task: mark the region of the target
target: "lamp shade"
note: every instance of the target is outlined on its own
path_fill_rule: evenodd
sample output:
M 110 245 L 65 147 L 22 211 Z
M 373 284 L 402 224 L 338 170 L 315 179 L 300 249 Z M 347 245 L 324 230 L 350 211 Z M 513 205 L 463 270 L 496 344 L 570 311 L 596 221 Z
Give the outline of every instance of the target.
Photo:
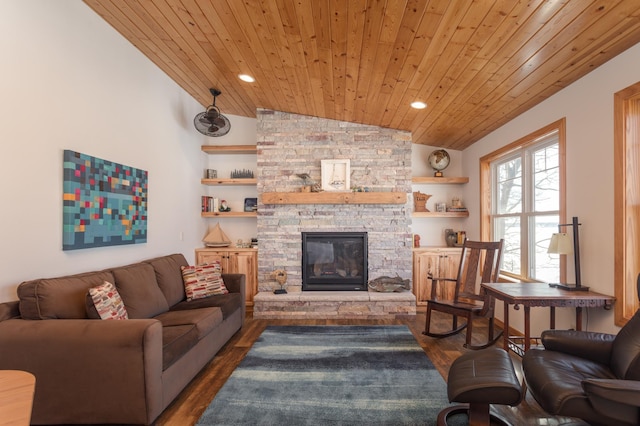
M 574 247 L 573 249 L 574 242 L 572 238 L 566 233 L 554 233 L 552 235 L 548 249 L 547 253 L 558 254 L 570 254 L 574 252 Z

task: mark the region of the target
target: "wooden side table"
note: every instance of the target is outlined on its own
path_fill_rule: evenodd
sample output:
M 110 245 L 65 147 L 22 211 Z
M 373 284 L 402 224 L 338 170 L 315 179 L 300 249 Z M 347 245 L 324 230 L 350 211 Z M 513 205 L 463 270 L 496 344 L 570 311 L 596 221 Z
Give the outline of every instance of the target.
M 30 423 L 35 387 L 35 376 L 29 372 L 14 370 L 0 370 L 0 425 L 23 426 L 28 426 Z
M 576 318 L 576 330 L 582 330 L 582 308 L 589 308 L 602 307 L 609 310 L 615 301 L 614 297 L 590 291 L 569 291 L 549 286 L 545 283 L 483 283 L 482 286 L 488 295 L 504 302 L 504 350 L 512 349 L 521 357 L 531 346 L 530 323 L 530 307 L 548 307 L 550 311 L 550 328 L 555 329 L 555 307 L 566 307 L 575 308 Z M 524 338 L 521 346 L 508 336 L 509 324 L 509 305 L 513 305 L 517 311 L 520 305 L 524 306 Z

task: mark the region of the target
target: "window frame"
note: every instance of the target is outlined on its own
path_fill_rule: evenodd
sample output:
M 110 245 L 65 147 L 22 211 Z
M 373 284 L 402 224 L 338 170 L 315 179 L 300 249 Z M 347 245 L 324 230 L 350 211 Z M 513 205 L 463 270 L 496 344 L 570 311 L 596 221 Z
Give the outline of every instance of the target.
M 637 135 L 640 128 L 640 81 L 614 94 L 614 252 L 614 289 L 616 300 L 614 306 L 616 326 L 623 326 L 634 314 L 640 307 L 636 287 L 637 276 L 640 271 L 640 261 L 637 254 L 637 247 L 640 242 L 640 214 L 637 207 L 640 202 L 640 184 L 637 177 L 640 172 L 640 139 Z
M 482 239 L 488 241 L 493 239 L 492 214 L 494 201 L 493 192 L 492 163 L 499 160 L 509 158 L 517 151 L 529 148 L 540 143 L 540 138 L 557 131 L 558 145 L 559 189 L 559 205 L 558 216 L 560 223 L 566 223 L 566 163 L 565 159 L 566 141 L 566 119 L 562 118 L 507 145 L 480 158 L 480 192 L 481 196 L 480 205 L 480 234 Z M 535 280 L 529 278 L 529 260 L 528 256 L 526 264 L 522 265 L 521 272 L 524 271 L 525 276 L 516 276 L 506 273 L 500 273 L 503 279 L 514 281 L 534 282 Z M 560 282 L 566 282 L 566 260 L 561 255 L 560 262 Z M 536 214 L 529 214 L 525 217 L 532 217 Z M 528 175 L 522 179 L 531 179 Z M 530 227 L 528 220 L 525 226 Z

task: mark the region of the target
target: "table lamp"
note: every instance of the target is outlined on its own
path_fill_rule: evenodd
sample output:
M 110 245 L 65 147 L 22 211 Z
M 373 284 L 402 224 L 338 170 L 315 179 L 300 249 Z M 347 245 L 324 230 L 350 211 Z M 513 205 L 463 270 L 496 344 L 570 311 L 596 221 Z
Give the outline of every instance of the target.
M 578 218 L 573 216 L 572 223 L 568 224 L 558 224 L 558 230 L 559 232 L 552 235 L 548 250 L 548 253 L 557 254 L 562 254 L 566 255 L 574 253 L 576 285 L 556 283 L 550 283 L 549 286 L 571 291 L 588 291 L 590 287 L 585 287 L 581 285 L 580 263 L 579 246 Z M 562 226 L 563 227 L 567 227 L 569 226 L 573 227 L 573 238 L 566 233 L 560 232 Z

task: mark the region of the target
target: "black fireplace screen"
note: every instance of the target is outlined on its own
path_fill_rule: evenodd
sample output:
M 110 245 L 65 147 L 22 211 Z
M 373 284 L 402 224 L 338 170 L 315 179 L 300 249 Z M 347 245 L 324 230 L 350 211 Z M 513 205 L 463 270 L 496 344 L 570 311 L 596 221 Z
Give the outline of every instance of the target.
M 302 232 L 302 291 L 332 290 L 353 291 L 367 291 L 367 249 L 367 232 Z

